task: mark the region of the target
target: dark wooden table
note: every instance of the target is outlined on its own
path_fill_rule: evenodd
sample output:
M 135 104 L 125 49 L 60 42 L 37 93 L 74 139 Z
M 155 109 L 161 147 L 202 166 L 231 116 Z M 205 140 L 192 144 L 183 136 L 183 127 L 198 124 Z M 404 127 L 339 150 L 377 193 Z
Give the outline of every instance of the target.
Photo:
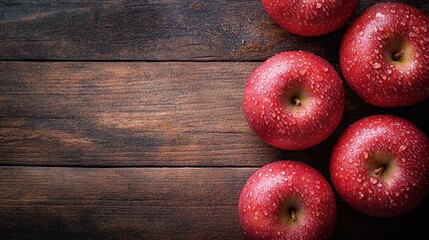
M 325 36 L 309 38 L 292 35 L 278 27 L 265 13 L 259 0 L 162 0 L 58 1 L 2 0 L 0 4 L 0 239 L 243 239 L 238 219 L 237 204 L 240 191 L 248 177 L 262 165 L 281 159 L 292 159 L 307 163 L 319 170 L 329 181 L 328 166 L 332 147 L 346 127 L 357 120 L 373 114 L 387 113 L 404 117 L 429 134 L 429 101 L 406 108 L 384 109 L 368 105 L 358 98 L 345 83 L 346 103 L 344 116 L 338 129 L 323 143 L 303 151 L 281 151 L 265 144 L 251 132 L 242 114 L 241 103 L 244 86 L 253 69 L 270 56 L 285 50 L 307 50 L 327 59 L 339 73 L 338 54 L 341 38 L 351 21 L 341 29 Z M 333 239 L 414 239 L 418 236 L 428 236 L 429 202 L 428 196 L 414 211 L 400 217 L 387 219 L 374 218 L 355 212 L 338 197 L 338 220 Z M 429 14 L 428 0 L 403 1 Z M 377 0 L 362 1 L 353 19 Z

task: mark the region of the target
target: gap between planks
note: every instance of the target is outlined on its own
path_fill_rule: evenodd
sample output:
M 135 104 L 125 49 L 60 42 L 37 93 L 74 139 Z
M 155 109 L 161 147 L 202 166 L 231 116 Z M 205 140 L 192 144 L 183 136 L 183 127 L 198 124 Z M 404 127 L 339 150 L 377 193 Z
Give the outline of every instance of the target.
M 256 59 L 254 60 L 238 59 L 225 60 L 221 59 L 217 60 L 204 59 L 198 60 L 167 60 L 169 59 L 163 60 L 154 60 L 150 59 L 136 60 L 114 60 L 116 59 L 108 60 L 110 59 L 102 60 L 96 60 L 75 59 L 77 60 L 69 59 L 0 59 L 0 62 L 32 62 L 36 63 L 40 62 L 47 63 L 53 62 L 52 63 L 60 62 L 58 63 L 65 63 L 69 62 L 74 63 L 105 63 L 103 62 L 110 63 L 171 63 L 208 63 L 212 62 L 217 63 L 245 63 L 247 62 L 252 63 L 256 62 L 257 63 L 262 63 L 267 59 L 260 60 Z
M 3 168 L 76 168 L 89 169 L 93 168 L 106 169 L 161 169 L 170 169 L 168 168 L 175 169 L 255 169 L 255 170 L 260 168 L 263 166 L 235 166 L 231 165 L 217 166 L 202 165 L 196 166 L 176 165 L 172 166 L 147 165 L 63 165 L 59 164 L 49 165 L 40 165 L 18 164 L 1 164 L 0 169 Z M 317 167 L 315 168 L 323 168 L 323 166 Z

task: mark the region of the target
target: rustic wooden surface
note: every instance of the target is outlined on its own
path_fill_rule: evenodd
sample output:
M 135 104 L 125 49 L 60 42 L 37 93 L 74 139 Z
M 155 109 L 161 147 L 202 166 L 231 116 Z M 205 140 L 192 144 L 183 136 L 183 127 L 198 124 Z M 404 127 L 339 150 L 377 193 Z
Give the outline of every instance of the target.
M 292 35 L 281 29 L 268 18 L 258 0 L 239 1 L 209 0 L 181 1 L 167 0 L 129 1 L 23 1 L 0 1 L 0 239 L 243 239 L 236 209 L 239 193 L 247 178 L 262 165 L 281 159 L 292 159 L 306 162 L 320 171 L 329 181 L 328 166 L 332 147 L 346 127 L 358 119 L 374 114 L 394 114 L 410 120 L 429 135 L 429 100 L 411 107 L 390 109 L 377 108 L 364 103 L 346 86 L 346 109 L 340 126 L 327 140 L 316 146 L 302 151 L 282 151 L 266 145 L 250 131 L 242 114 L 241 102 L 244 85 L 254 68 L 268 57 L 285 50 L 306 50 L 324 57 L 339 71 L 338 53 L 341 37 L 350 22 L 339 30 L 325 36 L 311 38 Z M 338 198 L 338 223 L 332 239 L 409 239 L 428 235 L 429 200 L 428 196 L 417 209 L 401 217 L 386 219 L 368 217 L 353 210 Z M 429 13 L 429 2 L 425 0 L 402 1 Z M 355 16 L 377 1 L 362 1 Z

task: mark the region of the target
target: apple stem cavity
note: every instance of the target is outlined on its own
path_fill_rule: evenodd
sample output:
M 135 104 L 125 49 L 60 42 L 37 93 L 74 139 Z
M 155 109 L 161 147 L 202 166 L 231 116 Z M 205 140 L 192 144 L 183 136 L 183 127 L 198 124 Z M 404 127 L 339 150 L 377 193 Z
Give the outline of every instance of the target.
M 405 51 L 404 50 L 400 50 L 400 51 L 393 54 L 392 58 L 394 61 L 398 61 L 405 55 Z
M 294 208 L 290 208 L 289 210 L 291 217 L 292 222 L 296 222 L 297 220 L 296 209 Z
M 301 100 L 299 98 L 295 97 L 292 99 L 292 102 L 297 106 L 301 106 Z

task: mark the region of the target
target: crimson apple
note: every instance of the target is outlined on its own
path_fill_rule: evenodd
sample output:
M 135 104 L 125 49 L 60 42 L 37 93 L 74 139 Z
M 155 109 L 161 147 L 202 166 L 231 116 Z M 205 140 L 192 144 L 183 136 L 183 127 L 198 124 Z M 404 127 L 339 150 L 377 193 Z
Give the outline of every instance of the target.
M 359 0 L 313 0 L 309 1 L 295 0 L 262 0 L 262 3 L 269 16 L 279 25 L 286 30 L 297 35 L 308 36 L 316 36 L 326 34 L 339 28 L 345 24 L 355 11 L 359 3 Z
M 311 53 L 300 51 L 295 52 L 283 52 L 272 57 L 256 68 L 248 81 L 244 91 L 243 104 L 244 114 L 252 130 L 267 143 L 281 149 L 296 150 L 303 149 L 318 144 L 329 136 L 338 125 L 341 119 L 344 107 L 344 92 L 340 78 L 333 67 L 325 60 Z
M 340 65 L 345 79 L 357 95 L 370 104 L 382 107 L 397 107 L 411 105 L 424 100 L 429 97 L 429 17 L 421 11 L 413 7 L 399 3 L 381 3 L 372 6 L 362 13 L 352 24 L 343 37 L 340 53 Z
M 390 217 L 400 215 L 413 209 L 423 198 L 429 190 L 429 141 L 423 132 L 410 122 L 398 117 L 387 115 L 375 115 L 360 120 L 350 126 L 341 137 L 333 151 L 330 166 L 330 173 L 333 184 L 338 193 L 351 207 L 365 214 L 381 217 Z
M 294 161 L 287 160 L 268 164 L 256 171 L 247 181 L 241 192 L 238 206 L 240 223 L 243 231 L 248 239 L 259 239 L 318 240 L 328 239 L 334 231 L 336 220 L 336 204 L 334 195 L 328 183 L 321 174 L 311 167 L 303 163 Z

